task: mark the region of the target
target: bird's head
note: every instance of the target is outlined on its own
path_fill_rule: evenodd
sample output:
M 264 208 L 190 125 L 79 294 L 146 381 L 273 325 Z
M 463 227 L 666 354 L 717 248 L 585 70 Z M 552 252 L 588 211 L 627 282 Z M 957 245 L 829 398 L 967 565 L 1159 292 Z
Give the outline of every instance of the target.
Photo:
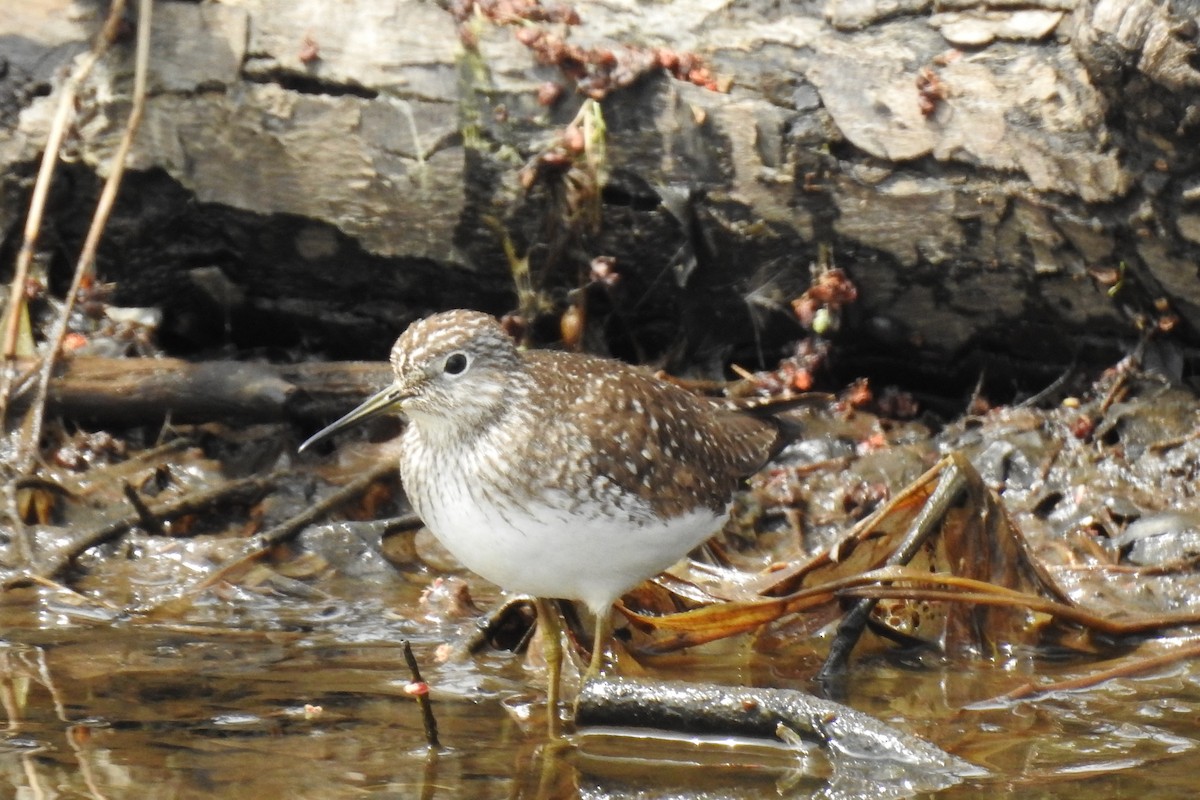
M 333 434 L 384 413 L 400 413 L 430 435 L 467 433 L 501 414 L 506 407 L 523 364 L 515 343 L 492 316 L 473 311 L 457 310 L 433 315 L 413 323 L 398 339 L 391 352 L 391 362 L 395 376 L 393 383 L 303 443 L 300 451 Z

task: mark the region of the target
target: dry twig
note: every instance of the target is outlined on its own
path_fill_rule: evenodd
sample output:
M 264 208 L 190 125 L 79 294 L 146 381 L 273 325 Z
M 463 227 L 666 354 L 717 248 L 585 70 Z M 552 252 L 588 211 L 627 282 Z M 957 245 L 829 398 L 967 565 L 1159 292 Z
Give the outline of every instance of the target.
M 124 173 L 129 152 L 144 113 L 149 58 L 152 0 L 139 0 L 134 82 L 131 111 L 118 148 L 113 157 L 108 177 L 103 188 L 78 260 L 72 282 L 49 339 L 46 355 L 39 374 L 37 393 L 17 456 L 18 471 L 23 472 L 32 464 L 40 437 L 48 388 L 55 361 L 61 347 L 75 300 L 86 276 L 91 274 L 101 236 L 109 218 Z
M 116 37 L 124 11 L 125 0 L 114 0 L 104 26 L 91 50 L 64 83 L 32 193 L 21 246 L 16 259 L 13 280 L 10 289 L 10 298 L 4 319 L 3 337 L 0 343 L 0 355 L 9 363 L 15 356 L 26 283 L 41 230 L 41 224 L 53 176 L 58 163 L 59 152 L 75 109 L 79 88 Z M 0 423 L 4 422 L 8 396 L 12 380 L 10 365 L 6 363 L 0 383 Z
M 69 122 L 76 108 L 76 99 L 80 86 L 116 37 L 124 10 L 125 0 L 114 0 L 104 26 L 91 50 L 64 83 L 32 193 L 21 245 L 16 259 L 13 278 L 3 320 L 3 332 L 0 338 L 0 358 L 4 362 L 0 368 L 0 428 L 6 424 L 9 399 L 16 376 L 13 360 L 17 353 L 18 338 L 22 319 L 26 317 L 25 290 L 38 240 L 49 191 Z M 17 558 L 25 565 L 32 564 L 32 544 L 16 510 L 15 493 L 7 485 L 4 493 L 12 525 Z M 26 471 L 29 461 L 19 454 L 14 469 L 19 473 Z M 26 439 L 37 444 L 37 436 Z
M 396 472 L 395 462 L 387 459 L 320 502 L 291 517 L 278 525 L 251 538 L 245 545 L 242 552 L 229 560 L 196 586 L 193 593 L 198 593 L 211 587 L 231 573 L 238 570 L 273 547 L 295 536 L 306 526 L 320 519 L 333 510 L 365 491 L 370 485 L 384 477 Z
M 411 674 L 411 685 L 419 688 L 412 692 L 421 711 L 424 730 L 429 747 L 436 749 L 440 747 L 436 718 L 434 717 L 428 685 L 422 679 L 418 663 L 413 653 L 410 643 L 406 639 L 403 643 L 403 653 Z

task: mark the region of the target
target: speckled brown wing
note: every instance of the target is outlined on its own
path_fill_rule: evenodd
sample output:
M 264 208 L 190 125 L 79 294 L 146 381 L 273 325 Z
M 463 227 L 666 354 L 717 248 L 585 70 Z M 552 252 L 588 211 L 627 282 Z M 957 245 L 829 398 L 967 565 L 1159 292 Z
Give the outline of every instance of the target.
M 767 464 L 791 438 L 790 430 L 785 430 L 774 417 L 757 415 L 731 409 L 713 401 L 707 401 L 718 408 L 713 417 L 713 423 L 724 432 L 728 447 L 726 455 L 729 464 L 739 481 L 757 472 Z
M 775 448 L 780 433 L 771 422 L 725 408 L 635 368 L 604 359 L 550 352 L 534 352 L 524 355 L 537 377 L 543 415 L 526 457 L 550 461 L 552 452 L 563 453 L 561 442 L 552 449 L 546 445 L 560 437 L 570 437 L 568 462 L 543 464 L 544 475 L 571 485 L 580 494 L 612 510 L 637 505 L 650 508 L 658 518 L 675 517 L 703 507 L 722 514 L 741 480 L 763 466 Z

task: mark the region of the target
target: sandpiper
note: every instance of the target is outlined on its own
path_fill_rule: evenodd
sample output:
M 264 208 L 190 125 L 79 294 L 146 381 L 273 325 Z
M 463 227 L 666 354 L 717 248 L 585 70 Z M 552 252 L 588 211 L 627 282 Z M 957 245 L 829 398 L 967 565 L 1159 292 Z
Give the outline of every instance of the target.
M 468 568 L 506 590 L 534 595 L 546 631 L 550 728 L 555 730 L 561 657 L 557 615 L 548 607 L 548 598 L 582 601 L 596 618 L 590 674 L 599 671 L 612 604 L 630 588 L 670 566 L 720 529 L 740 480 L 760 469 L 786 438 L 777 421 L 733 410 L 619 361 L 554 351 L 521 351 L 493 316 L 457 309 L 413 322 L 390 351 L 395 382 L 306 441 L 300 449 L 380 413 L 397 412 L 407 418 L 398 465 L 410 503 L 437 539 Z

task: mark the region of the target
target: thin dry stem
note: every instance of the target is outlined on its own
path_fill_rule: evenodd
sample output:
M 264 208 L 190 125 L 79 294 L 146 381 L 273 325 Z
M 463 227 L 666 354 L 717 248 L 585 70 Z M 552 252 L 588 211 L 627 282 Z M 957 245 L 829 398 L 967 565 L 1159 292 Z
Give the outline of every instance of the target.
M 50 129 L 32 194 L 21 246 L 16 259 L 13 280 L 10 289 L 10 298 L 4 318 L 3 338 L 0 342 L 0 354 L 7 363 L 16 356 L 17 338 L 27 280 L 41 230 L 41 225 L 53 175 L 57 167 L 59 153 L 75 108 L 79 88 L 114 40 L 124 11 L 125 0 L 114 0 L 104 26 L 91 50 L 64 83 Z M 4 419 L 11 379 L 11 371 L 7 366 L 3 371 L 3 384 L 0 388 L 0 423 Z
M 429 693 L 425 691 L 415 695 L 422 717 L 423 726 L 429 748 L 436 750 L 440 748 L 440 744 L 436 719 L 433 712 L 432 703 Z M 424 684 L 417 661 L 408 640 L 403 640 L 403 654 L 410 671 L 413 684 Z
M 47 355 L 40 370 L 36 397 L 31 407 L 29 423 L 25 428 L 18 454 L 18 470 L 24 473 L 33 462 L 41 432 L 48 389 L 56 358 L 60 351 L 76 298 L 85 278 L 92 272 L 100 239 L 108 221 L 125 171 L 128 155 L 144 114 L 149 60 L 152 0 L 139 0 L 139 8 L 134 81 L 131 110 L 118 148 L 113 157 L 109 174 L 98 201 L 89 230 L 79 256 L 71 285 L 50 337 Z
M 278 525 L 247 540 L 239 554 L 229 559 L 191 590 L 194 596 L 223 580 L 231 573 L 241 569 L 273 547 L 295 536 L 304 528 L 365 491 L 373 483 L 396 471 L 396 464 L 390 459 L 377 465 L 321 501 L 311 505 Z

